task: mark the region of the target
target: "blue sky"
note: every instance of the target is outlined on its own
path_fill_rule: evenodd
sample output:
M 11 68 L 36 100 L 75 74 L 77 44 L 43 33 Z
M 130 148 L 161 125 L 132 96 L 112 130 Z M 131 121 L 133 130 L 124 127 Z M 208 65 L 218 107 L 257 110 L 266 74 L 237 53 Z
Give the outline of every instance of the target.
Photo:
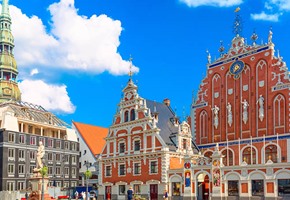
M 106 127 L 110 126 L 118 104 L 121 98 L 121 91 L 128 81 L 129 59 L 132 54 L 135 74 L 133 79 L 139 88 L 139 94 L 145 98 L 161 102 L 165 98 L 169 98 L 173 109 L 177 112 L 181 119 L 190 113 L 190 106 L 192 99 L 192 94 L 196 94 L 200 83 L 206 72 L 207 55 L 206 51 L 209 51 L 213 60 L 219 56 L 218 50 L 221 39 L 227 51 L 233 36 L 233 24 L 235 16 L 234 10 L 239 6 L 243 22 L 243 30 L 242 34 L 246 39 L 247 43 L 251 43 L 250 37 L 254 30 L 259 35 L 258 43 L 267 42 L 267 34 L 272 26 L 274 46 L 286 62 L 290 61 L 289 47 L 290 43 L 290 0 L 145 0 L 45 0 L 10 0 L 10 11 L 13 22 L 12 29 L 15 40 L 15 56 L 18 64 L 19 74 L 19 83 L 22 94 L 23 100 L 39 104 L 58 115 L 62 119 L 71 125 L 71 120 Z

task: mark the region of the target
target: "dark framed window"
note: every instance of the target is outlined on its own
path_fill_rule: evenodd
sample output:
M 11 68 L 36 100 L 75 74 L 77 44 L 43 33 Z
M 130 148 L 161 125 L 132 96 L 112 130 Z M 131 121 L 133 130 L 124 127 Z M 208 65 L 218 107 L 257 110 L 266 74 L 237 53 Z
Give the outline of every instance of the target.
M 124 122 L 128 122 L 129 118 L 129 112 L 127 111 L 125 111 L 124 118 Z
M 125 164 L 120 164 L 119 167 L 119 175 L 125 175 Z
M 231 150 L 227 149 L 223 151 L 222 154 L 224 156 L 223 160 L 223 164 L 226 166 L 232 166 L 233 164 L 233 154 Z
M 150 164 L 150 173 L 158 173 L 158 168 L 157 161 L 151 161 Z
M 125 144 L 126 143 L 122 142 L 120 143 L 119 144 L 119 153 L 124 153 L 125 151 Z
M 14 143 L 15 141 L 15 134 L 10 132 L 8 134 L 8 142 Z
M 19 143 L 24 144 L 25 144 L 25 135 L 19 135 Z
M 278 195 L 281 196 L 290 195 L 290 179 L 278 179 Z
M 130 119 L 131 121 L 135 120 L 135 110 L 133 108 L 130 112 Z
M 134 143 L 134 151 L 140 151 L 140 145 L 141 147 L 140 140 L 135 140 Z
M 141 163 L 134 163 L 134 175 L 140 175 L 141 173 Z
M 125 185 L 119 185 L 119 195 L 125 195 L 125 190 L 126 192 L 125 188 Z
M 264 196 L 264 180 L 252 180 L 252 195 L 255 196 Z
M 106 176 L 111 176 L 111 166 L 106 166 Z
M 36 145 L 36 137 L 35 136 L 31 136 L 30 139 L 30 145 Z
M 233 181 L 228 181 L 228 196 L 239 196 L 239 181 L 237 180 L 231 180 Z

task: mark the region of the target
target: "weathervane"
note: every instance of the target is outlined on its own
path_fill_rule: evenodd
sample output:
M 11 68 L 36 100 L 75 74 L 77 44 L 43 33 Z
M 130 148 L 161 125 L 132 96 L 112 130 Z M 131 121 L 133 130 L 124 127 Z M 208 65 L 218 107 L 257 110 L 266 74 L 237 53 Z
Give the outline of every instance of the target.
M 235 35 L 239 36 L 241 34 L 242 30 L 242 19 L 240 15 L 239 16 L 240 7 L 237 7 L 234 12 L 236 13 L 236 15 L 234 23 L 233 31 L 235 34 Z

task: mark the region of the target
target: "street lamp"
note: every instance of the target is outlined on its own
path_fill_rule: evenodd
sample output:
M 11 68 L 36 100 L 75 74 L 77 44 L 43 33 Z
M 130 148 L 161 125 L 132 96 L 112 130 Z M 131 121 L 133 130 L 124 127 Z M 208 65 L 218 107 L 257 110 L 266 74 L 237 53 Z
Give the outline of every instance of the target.
M 86 200 L 89 200 L 88 189 L 88 179 L 91 178 L 92 174 L 92 172 L 87 169 L 92 165 L 87 161 L 86 160 L 84 165 L 86 166 L 86 172 L 84 173 L 86 180 Z

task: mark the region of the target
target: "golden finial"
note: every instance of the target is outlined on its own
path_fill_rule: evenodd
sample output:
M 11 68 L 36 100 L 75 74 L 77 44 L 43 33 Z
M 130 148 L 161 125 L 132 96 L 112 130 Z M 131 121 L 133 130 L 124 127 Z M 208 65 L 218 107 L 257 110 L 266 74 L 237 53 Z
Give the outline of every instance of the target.
M 239 12 L 240 11 L 240 7 L 237 7 L 234 12 Z
M 132 68 L 132 61 L 133 59 L 131 55 L 130 56 L 129 60 L 130 64 L 130 67 L 128 75 L 129 75 L 130 79 L 131 79 L 133 75 Z

